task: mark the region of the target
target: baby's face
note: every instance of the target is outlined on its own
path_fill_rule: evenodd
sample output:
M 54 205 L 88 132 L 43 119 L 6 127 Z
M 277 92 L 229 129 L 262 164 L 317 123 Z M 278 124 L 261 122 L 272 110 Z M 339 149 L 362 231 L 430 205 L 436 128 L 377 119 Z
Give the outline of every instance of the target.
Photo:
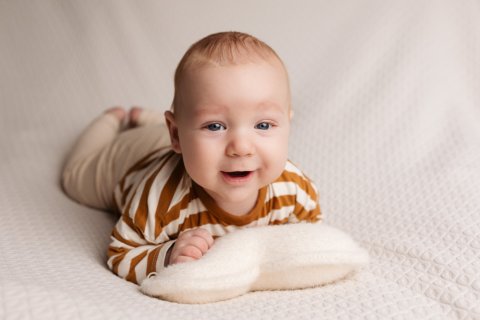
M 178 140 L 173 142 L 174 149 L 182 155 L 186 170 L 194 181 L 205 189 L 221 208 L 235 214 L 246 214 L 254 205 L 260 188 L 274 181 L 283 171 L 287 159 L 290 122 L 290 100 L 287 76 L 279 61 L 260 61 L 237 65 L 221 66 L 205 66 L 189 71 L 181 98 L 181 110 L 175 113 L 175 118 L 170 126 L 176 126 L 178 130 Z

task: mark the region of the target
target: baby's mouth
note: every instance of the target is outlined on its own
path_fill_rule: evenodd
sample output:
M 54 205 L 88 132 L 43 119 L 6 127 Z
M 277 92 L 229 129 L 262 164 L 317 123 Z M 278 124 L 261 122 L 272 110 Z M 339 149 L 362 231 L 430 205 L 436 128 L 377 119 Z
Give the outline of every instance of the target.
M 229 171 L 231 172 L 222 171 L 222 176 L 223 174 L 224 179 L 227 183 L 237 185 L 246 183 L 251 180 L 254 171 Z
M 235 178 L 239 178 L 246 177 L 252 172 L 250 171 L 235 171 L 231 172 L 221 172 L 224 174 L 229 176 L 230 177 Z

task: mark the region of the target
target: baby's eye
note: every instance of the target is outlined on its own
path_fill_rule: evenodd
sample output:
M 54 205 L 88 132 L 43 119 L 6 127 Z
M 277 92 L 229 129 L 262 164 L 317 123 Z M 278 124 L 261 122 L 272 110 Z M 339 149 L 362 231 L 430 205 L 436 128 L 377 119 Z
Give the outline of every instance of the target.
M 214 131 L 225 130 L 225 128 L 222 124 L 218 123 L 212 123 L 207 125 L 204 127 L 210 131 Z
M 255 127 L 257 129 L 263 130 L 267 130 L 271 128 L 272 126 L 272 124 L 267 122 L 262 122 L 258 123 Z

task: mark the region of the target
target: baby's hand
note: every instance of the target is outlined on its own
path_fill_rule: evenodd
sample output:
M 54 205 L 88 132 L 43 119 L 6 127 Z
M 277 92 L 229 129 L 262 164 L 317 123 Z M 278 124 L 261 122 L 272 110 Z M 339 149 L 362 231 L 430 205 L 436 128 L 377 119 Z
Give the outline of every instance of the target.
M 166 261 L 166 265 L 169 265 L 197 260 L 199 259 L 210 249 L 214 242 L 212 235 L 204 229 L 200 228 L 189 230 L 180 234 L 175 243 Z

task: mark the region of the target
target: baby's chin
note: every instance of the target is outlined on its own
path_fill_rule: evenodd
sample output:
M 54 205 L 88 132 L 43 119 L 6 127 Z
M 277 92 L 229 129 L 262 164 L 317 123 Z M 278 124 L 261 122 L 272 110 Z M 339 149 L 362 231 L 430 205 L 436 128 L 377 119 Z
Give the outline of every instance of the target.
M 223 188 L 222 190 L 218 190 L 218 192 L 214 192 L 212 198 L 218 202 L 226 202 L 234 204 L 235 203 L 240 203 L 249 200 L 254 196 L 257 196 L 259 191 L 262 187 L 258 187 L 253 188 L 249 187 L 234 187 L 230 188 Z
M 219 190 L 205 190 L 212 198 L 218 206 L 222 207 L 237 206 L 242 206 L 242 204 L 251 203 L 256 202 L 260 190 L 263 186 L 248 187 L 242 186 L 244 187 L 224 187 Z

